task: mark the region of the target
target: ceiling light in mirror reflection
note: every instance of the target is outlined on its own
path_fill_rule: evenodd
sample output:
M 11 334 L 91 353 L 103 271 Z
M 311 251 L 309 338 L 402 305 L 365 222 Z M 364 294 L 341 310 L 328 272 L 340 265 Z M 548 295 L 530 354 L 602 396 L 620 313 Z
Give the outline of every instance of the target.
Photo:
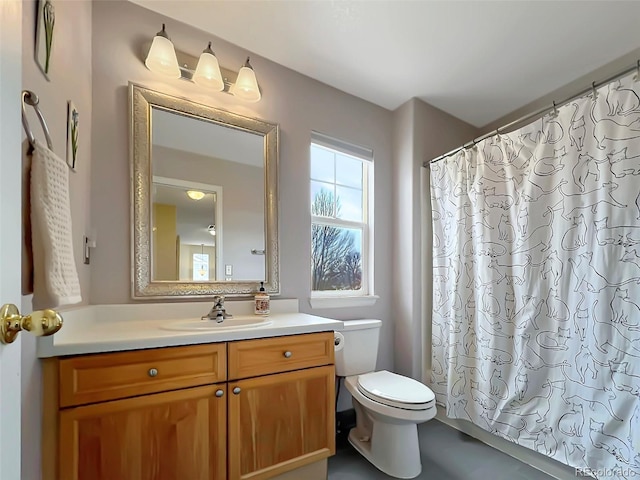
M 151 245 L 153 278 L 157 280 L 172 281 L 207 281 L 221 279 L 222 271 L 217 262 L 221 255 L 221 244 L 216 246 L 216 238 L 209 235 L 206 220 L 213 218 L 222 198 L 222 190 L 220 186 L 197 184 L 204 197 L 195 203 L 184 194 L 184 182 L 171 178 L 153 176 L 154 191 L 152 201 L 152 220 L 153 224 Z M 206 259 L 207 272 L 198 274 L 198 264 Z
M 189 198 L 193 200 L 198 201 L 204 198 L 205 197 L 205 193 L 200 191 L 194 190 L 188 190 L 186 193 Z

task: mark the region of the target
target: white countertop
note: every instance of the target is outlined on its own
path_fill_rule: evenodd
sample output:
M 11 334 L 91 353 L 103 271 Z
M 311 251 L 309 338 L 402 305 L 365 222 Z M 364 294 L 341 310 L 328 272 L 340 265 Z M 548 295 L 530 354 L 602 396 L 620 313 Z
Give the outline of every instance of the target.
M 63 328 L 53 336 L 38 338 L 37 353 L 39 358 L 61 356 L 197 344 L 339 330 L 343 329 L 343 322 L 298 312 L 298 300 L 271 300 L 271 314 L 267 317 L 271 324 L 234 330 L 212 331 L 185 331 L 167 330 L 163 328 L 181 321 L 198 319 L 210 310 L 211 304 L 203 302 L 117 305 L 94 305 L 59 311 L 64 320 Z M 252 315 L 253 301 L 227 301 L 225 307 L 235 317 Z

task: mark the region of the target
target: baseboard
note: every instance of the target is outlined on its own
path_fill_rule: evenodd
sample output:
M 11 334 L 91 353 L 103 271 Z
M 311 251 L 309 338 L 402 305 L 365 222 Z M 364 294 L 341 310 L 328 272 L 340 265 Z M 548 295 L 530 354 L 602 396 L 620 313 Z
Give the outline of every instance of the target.
M 439 407 L 435 419 L 464 433 L 548 475 L 559 480 L 576 480 L 575 468 L 574 469 L 557 461 L 525 447 L 520 446 L 492 434 L 468 421 L 447 418 L 443 408 Z

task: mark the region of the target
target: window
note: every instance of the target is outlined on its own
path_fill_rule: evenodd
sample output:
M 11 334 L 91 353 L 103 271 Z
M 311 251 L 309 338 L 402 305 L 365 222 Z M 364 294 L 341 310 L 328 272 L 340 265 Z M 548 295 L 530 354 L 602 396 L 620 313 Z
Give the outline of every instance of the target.
M 193 281 L 209 281 L 209 254 L 201 253 L 195 253 L 192 255 L 193 277 Z
M 373 167 L 371 150 L 359 147 L 313 132 L 310 150 L 310 191 L 312 227 L 311 264 L 312 306 L 314 297 L 359 297 L 370 296 L 372 284 L 369 257 L 372 235 L 370 221 L 371 210 L 370 205 Z

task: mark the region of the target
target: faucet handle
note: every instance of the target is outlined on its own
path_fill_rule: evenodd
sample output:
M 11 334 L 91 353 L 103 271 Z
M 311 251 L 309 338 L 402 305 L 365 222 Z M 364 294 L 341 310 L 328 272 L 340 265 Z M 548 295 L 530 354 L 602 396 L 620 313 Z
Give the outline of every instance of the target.
M 224 304 L 224 300 L 225 300 L 224 296 L 220 295 L 217 295 L 213 297 L 213 301 L 215 306 L 223 306 Z

